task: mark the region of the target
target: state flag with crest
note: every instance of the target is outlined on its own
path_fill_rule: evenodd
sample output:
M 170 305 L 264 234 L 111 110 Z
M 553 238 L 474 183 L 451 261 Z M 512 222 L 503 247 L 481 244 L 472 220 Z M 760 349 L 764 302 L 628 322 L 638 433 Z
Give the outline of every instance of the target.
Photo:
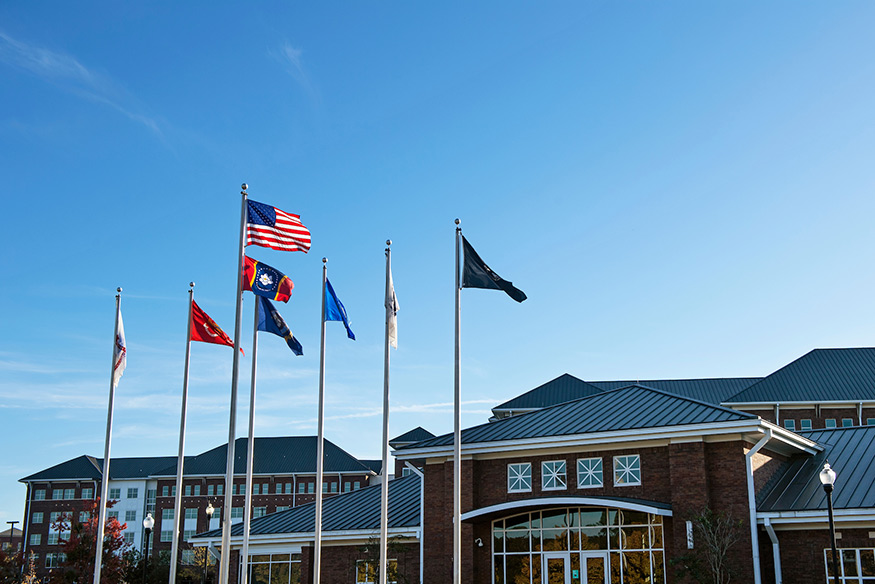
M 254 294 L 278 301 L 287 302 L 291 297 L 294 284 L 287 276 L 270 266 L 244 255 L 243 278 L 242 291 L 251 290 Z

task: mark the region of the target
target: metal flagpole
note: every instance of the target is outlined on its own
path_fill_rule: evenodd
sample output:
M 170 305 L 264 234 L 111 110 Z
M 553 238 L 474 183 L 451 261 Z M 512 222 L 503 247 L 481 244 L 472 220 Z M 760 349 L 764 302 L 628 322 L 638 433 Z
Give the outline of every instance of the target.
M 241 573 L 240 584 L 246 584 L 248 580 L 248 555 L 251 517 L 252 513 L 252 479 L 254 459 L 254 424 L 256 389 L 257 338 L 259 318 L 259 302 L 257 298 L 255 302 L 254 314 L 251 377 L 247 455 L 246 477 L 245 482 L 244 527 L 243 543 L 241 553 Z
M 460 260 L 461 234 L 460 221 L 457 217 L 455 221 L 456 227 L 456 237 L 455 248 L 456 252 L 455 271 L 455 312 L 454 395 L 454 487 L 453 497 L 454 503 L 453 528 L 453 584 L 461 584 L 461 457 L 461 397 L 460 346 L 461 336 L 460 332 L 461 304 L 460 267 Z
M 114 402 L 115 382 L 114 377 L 116 361 L 114 349 L 112 359 L 108 407 L 104 457 L 101 479 L 101 494 L 99 504 L 97 534 L 96 541 L 95 564 L 93 583 L 100 584 L 103 544 L 103 535 L 105 527 L 106 505 L 109 487 L 109 478 L 111 437 Z M 120 295 L 123 289 L 118 286 L 116 298 L 116 312 L 113 339 L 113 347 L 116 346 L 119 329 L 120 305 Z
M 242 291 L 242 273 L 244 242 L 244 236 L 247 214 L 247 192 L 248 186 L 245 182 L 241 187 L 242 191 L 240 230 L 238 242 L 239 245 L 235 268 L 237 273 L 235 330 L 230 403 L 229 437 L 227 451 L 224 505 L 222 511 L 222 536 L 219 584 L 229 584 L 230 554 L 231 511 L 233 502 L 232 495 L 234 470 L 238 372 L 241 329 Z
M 178 560 L 179 540 L 179 527 L 181 518 L 183 483 L 185 430 L 187 415 L 187 403 L 190 361 L 193 290 L 195 283 L 191 281 L 189 293 L 189 305 L 184 366 L 184 374 L 181 413 L 178 456 L 174 502 L 174 512 L 171 556 L 169 576 L 169 584 L 175 584 Z
M 314 584 L 320 584 L 321 558 L 322 506 L 323 456 L 324 392 L 325 354 L 325 335 L 326 331 L 325 320 L 327 285 L 327 258 L 323 258 L 322 301 L 319 385 L 317 423 L 317 467 L 315 491 L 316 495 L 315 504 L 315 523 L 313 573 Z
M 388 562 L 387 558 L 388 536 L 388 438 L 389 383 L 390 343 L 389 337 L 390 317 L 390 311 L 394 310 L 394 303 L 390 297 L 392 293 L 390 289 L 391 273 L 391 240 L 387 240 L 385 253 L 386 259 L 385 304 L 386 311 L 384 357 L 384 378 L 382 434 L 382 467 L 381 500 L 379 567 L 379 584 L 388 584 L 387 574 Z

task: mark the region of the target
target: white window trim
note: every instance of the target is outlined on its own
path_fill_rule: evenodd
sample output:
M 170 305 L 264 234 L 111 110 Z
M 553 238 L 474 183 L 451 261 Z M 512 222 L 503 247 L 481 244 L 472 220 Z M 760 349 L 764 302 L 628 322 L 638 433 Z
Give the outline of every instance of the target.
M 613 457 L 614 486 L 620 487 L 635 486 L 640 486 L 642 483 L 641 477 L 642 473 L 640 455 L 635 454 L 633 455 L 621 455 Z M 622 458 L 629 458 L 634 456 L 638 461 L 638 482 L 618 482 L 619 475 L 618 468 L 618 460 Z
M 508 493 L 521 493 L 532 492 L 532 466 L 530 462 L 524 462 L 522 463 L 509 463 L 507 466 L 507 489 Z M 516 476 L 512 477 L 511 472 L 511 467 L 528 467 L 528 488 L 521 488 L 511 489 L 511 482 L 512 478 L 516 479 L 520 484 L 523 480 L 524 476 L 522 473 L 517 472 Z
M 602 457 L 589 457 L 587 458 L 581 458 L 577 459 L 577 489 L 583 489 L 600 488 L 604 487 L 604 465 Z M 582 484 L 582 478 L 580 464 L 584 461 L 593 461 L 598 460 L 601 464 L 601 478 L 599 484 L 586 485 Z
M 542 461 L 541 466 L 541 491 L 552 491 L 567 490 L 567 462 L 564 460 L 552 460 L 550 461 Z M 547 487 L 545 477 L 545 465 L 552 464 L 561 464 L 564 466 L 563 480 L 564 484 L 560 486 Z M 558 473 L 553 472 L 553 476 L 558 479 L 559 477 Z

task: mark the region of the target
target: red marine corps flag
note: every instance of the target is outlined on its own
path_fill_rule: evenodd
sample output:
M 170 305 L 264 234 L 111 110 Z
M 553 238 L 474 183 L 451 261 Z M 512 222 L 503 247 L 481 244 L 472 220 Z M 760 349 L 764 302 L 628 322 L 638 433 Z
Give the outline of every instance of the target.
M 215 321 L 200 308 L 194 300 L 192 300 L 191 323 L 191 333 L 190 340 L 225 345 L 233 347 L 234 343 L 224 331 L 219 327 Z

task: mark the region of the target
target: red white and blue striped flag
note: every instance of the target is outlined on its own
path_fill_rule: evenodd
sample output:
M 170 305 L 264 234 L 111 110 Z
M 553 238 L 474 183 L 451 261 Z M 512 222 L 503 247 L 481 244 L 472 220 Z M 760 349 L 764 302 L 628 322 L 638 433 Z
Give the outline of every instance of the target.
M 311 245 L 311 236 L 309 230 L 301 223 L 299 215 L 287 213 L 275 207 L 247 199 L 246 245 L 253 244 L 281 251 L 299 251 L 308 252 Z

